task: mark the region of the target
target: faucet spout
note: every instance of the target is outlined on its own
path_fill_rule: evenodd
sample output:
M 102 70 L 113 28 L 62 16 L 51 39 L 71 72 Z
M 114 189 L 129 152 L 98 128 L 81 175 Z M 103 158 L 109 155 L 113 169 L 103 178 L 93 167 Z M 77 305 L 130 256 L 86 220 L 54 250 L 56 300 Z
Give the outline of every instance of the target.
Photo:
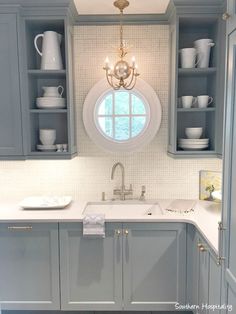
M 120 199 L 123 200 L 125 200 L 125 196 L 128 195 L 132 195 L 133 192 L 131 188 L 127 190 L 125 188 L 125 170 L 123 164 L 120 162 L 118 162 L 113 165 L 111 173 L 111 180 L 115 179 L 114 178 L 114 175 L 117 168 L 118 167 L 120 167 L 121 171 L 121 188 L 113 191 L 114 195 L 120 195 Z
M 122 182 L 121 187 L 124 188 L 125 176 L 125 172 L 123 164 L 120 162 L 118 162 L 114 164 L 112 168 L 111 175 L 111 180 L 115 179 L 114 178 L 114 175 L 117 167 L 119 166 L 121 170 L 121 174 Z

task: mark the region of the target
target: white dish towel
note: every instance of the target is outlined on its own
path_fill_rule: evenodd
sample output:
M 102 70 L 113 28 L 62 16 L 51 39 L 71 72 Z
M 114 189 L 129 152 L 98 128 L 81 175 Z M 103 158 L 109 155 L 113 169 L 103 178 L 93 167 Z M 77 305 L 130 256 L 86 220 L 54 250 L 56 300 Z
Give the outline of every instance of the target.
M 95 214 L 87 214 L 83 219 L 83 235 L 84 237 L 95 238 L 105 238 L 105 215 L 103 214 L 99 214 L 93 213 Z

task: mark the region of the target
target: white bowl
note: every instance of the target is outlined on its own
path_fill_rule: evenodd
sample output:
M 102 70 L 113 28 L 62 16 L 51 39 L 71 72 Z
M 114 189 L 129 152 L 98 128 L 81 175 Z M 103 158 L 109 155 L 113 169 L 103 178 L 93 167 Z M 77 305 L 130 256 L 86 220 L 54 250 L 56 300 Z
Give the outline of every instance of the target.
M 200 139 L 201 136 L 203 132 L 203 128 L 201 127 L 195 127 L 193 128 L 185 128 L 185 133 L 188 139 Z
M 56 139 L 56 130 L 54 129 L 40 129 L 39 132 L 39 138 L 42 144 L 45 145 L 53 145 Z
M 36 102 L 37 108 L 44 109 L 62 109 L 66 107 L 66 103 L 65 98 L 57 97 L 38 97 L 36 100 Z

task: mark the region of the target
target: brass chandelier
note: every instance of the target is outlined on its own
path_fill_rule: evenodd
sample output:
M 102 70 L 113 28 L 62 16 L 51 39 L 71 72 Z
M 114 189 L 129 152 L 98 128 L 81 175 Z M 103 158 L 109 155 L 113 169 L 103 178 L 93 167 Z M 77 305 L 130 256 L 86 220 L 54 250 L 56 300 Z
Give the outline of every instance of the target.
M 133 89 L 136 83 L 137 77 L 141 74 L 139 74 L 137 69 L 137 65 L 135 61 L 135 57 L 133 57 L 131 65 L 126 61 L 124 59 L 128 52 L 128 48 L 126 44 L 123 39 L 123 27 L 122 22 L 123 12 L 125 8 L 129 6 L 129 2 L 126 0 L 116 0 L 113 5 L 120 10 L 120 45 L 118 49 L 118 52 L 120 60 L 116 62 L 114 66 L 109 63 L 108 56 L 105 61 L 105 65 L 103 68 L 106 72 L 106 78 L 110 86 L 115 90 L 122 88 L 129 90 Z

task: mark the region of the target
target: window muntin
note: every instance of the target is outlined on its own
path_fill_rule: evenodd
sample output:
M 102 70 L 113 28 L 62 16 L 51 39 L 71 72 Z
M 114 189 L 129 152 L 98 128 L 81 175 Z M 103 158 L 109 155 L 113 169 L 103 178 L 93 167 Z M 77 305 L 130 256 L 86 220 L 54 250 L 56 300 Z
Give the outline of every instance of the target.
M 125 142 L 130 140 L 141 135 L 145 130 L 149 124 L 150 116 L 150 110 L 149 106 L 142 96 L 132 91 L 108 91 L 98 99 L 95 109 L 95 113 L 94 118 L 96 126 L 100 133 L 108 139 L 113 141 L 120 142 Z

